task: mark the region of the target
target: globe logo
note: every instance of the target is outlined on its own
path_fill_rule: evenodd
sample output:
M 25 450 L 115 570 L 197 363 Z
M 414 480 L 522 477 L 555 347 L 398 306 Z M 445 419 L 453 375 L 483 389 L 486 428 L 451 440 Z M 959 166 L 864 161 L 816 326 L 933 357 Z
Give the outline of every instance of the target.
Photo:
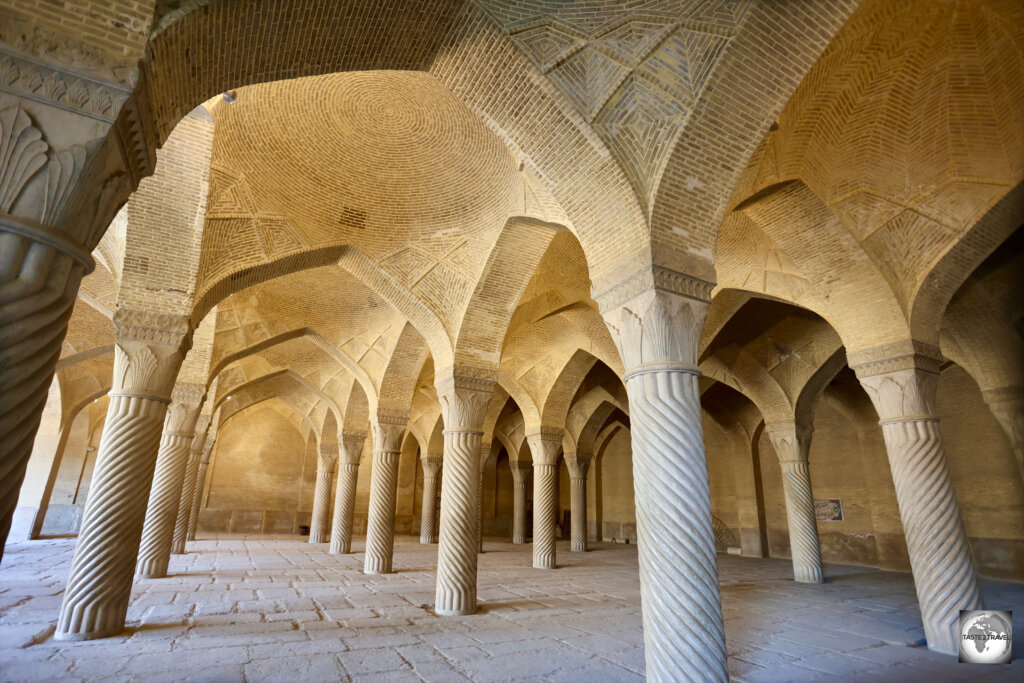
M 1010 662 L 1012 645 L 1012 628 L 1011 613 L 1006 611 L 988 611 L 964 610 L 960 612 L 959 647 L 959 662 L 993 664 Z

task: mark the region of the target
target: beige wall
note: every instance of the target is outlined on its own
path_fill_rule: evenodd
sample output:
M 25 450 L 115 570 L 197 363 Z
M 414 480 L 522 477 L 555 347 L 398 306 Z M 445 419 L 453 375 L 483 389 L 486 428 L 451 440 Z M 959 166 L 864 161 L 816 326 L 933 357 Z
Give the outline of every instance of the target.
M 904 571 L 910 568 L 891 474 L 877 417 L 865 393 L 845 380 L 829 386 L 816 407 L 810 457 L 811 480 L 815 498 L 840 498 L 845 519 L 841 522 L 818 522 L 823 561 L 875 566 Z M 938 388 L 937 410 L 949 467 L 977 564 L 982 575 L 1013 580 L 1024 580 L 1024 491 L 1007 437 L 982 399 L 980 391 L 971 377 L 957 365 L 950 365 L 943 371 Z M 705 413 L 704 425 L 714 515 L 731 527 L 745 528 L 750 518 L 751 491 L 743 491 L 745 477 L 736 475 L 752 458 L 740 445 L 739 436 L 744 434 L 737 424 L 728 429 Z M 760 458 L 768 543 L 771 557 L 790 557 L 785 505 L 777 456 L 766 434 L 762 433 L 756 443 Z

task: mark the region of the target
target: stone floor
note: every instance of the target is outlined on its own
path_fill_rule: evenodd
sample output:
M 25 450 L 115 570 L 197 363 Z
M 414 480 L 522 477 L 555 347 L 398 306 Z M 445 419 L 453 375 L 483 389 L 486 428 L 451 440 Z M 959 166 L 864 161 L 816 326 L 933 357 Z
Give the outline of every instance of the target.
M 54 642 L 52 632 L 73 548 L 73 538 L 8 544 L 0 573 L 0 681 L 206 681 L 465 680 L 629 681 L 643 676 L 636 546 L 604 544 L 588 554 L 572 554 L 560 542 L 558 571 L 532 570 L 530 547 L 488 540 L 480 571 L 482 610 L 469 618 L 437 618 L 431 611 L 437 546 L 420 546 L 415 538 L 401 538 L 396 541 L 395 575 L 363 576 L 362 555 L 336 556 L 295 538 L 223 537 L 192 543 L 190 555 L 173 557 L 169 579 L 140 581 L 133 592 L 128 631 L 120 637 L 81 643 Z M 736 681 L 1024 681 L 1024 586 L 985 581 L 984 590 L 989 607 L 1015 610 L 1016 658 L 1010 666 L 965 665 L 916 645 L 923 637 L 910 576 L 850 566 L 828 566 L 825 586 L 795 585 L 787 561 L 719 556 L 731 674 Z

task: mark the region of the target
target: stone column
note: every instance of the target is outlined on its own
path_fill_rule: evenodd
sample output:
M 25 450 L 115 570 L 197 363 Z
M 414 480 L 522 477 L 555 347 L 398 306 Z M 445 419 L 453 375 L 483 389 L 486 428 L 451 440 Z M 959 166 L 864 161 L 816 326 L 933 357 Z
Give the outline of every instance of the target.
M 347 554 L 351 552 L 351 541 L 359 462 L 365 439 L 365 434 L 357 433 L 342 434 L 339 465 L 335 496 L 335 503 L 329 552 L 333 554 Z
M 205 384 L 177 383 L 172 394 L 172 401 L 166 415 L 143 530 L 136 571 L 139 576 L 145 578 L 166 578 L 177 514 L 181 501 L 188 456 L 205 390 Z
M 892 356 L 893 346 L 850 354 L 851 364 L 878 413 L 888 454 L 927 642 L 930 649 L 951 654 L 958 652 L 958 611 L 982 609 L 983 605 L 975 567 L 943 450 L 938 418 L 935 412 L 935 398 L 941 357 L 938 350 L 916 344 L 904 355 Z
M 443 458 L 439 455 L 430 455 L 421 459 L 423 471 L 423 482 L 421 516 L 421 544 L 433 544 L 438 542 L 437 523 L 435 517 L 437 497 L 437 481 Z
M 591 454 L 578 452 L 564 455 L 570 475 L 571 483 L 571 551 L 576 552 L 586 552 L 588 548 L 587 519 L 587 477 L 591 460 Z
M 789 422 L 768 424 L 765 428 L 778 457 L 781 466 L 794 577 L 795 581 L 806 583 L 824 583 L 814 504 L 810 478 L 808 458 L 812 429 Z
M 562 443 L 562 429 L 542 429 L 541 431 L 527 436 L 533 459 L 534 491 L 533 542 L 533 568 L 550 569 L 556 568 L 556 548 L 555 531 L 558 494 L 556 483 L 558 453 Z
M 194 437 L 189 449 L 189 455 L 185 471 L 185 475 L 175 525 L 171 550 L 171 554 L 184 554 L 189 529 L 190 517 L 201 459 L 209 421 L 209 416 L 201 416 L 197 425 Z
M 465 615 L 475 613 L 477 606 L 477 565 L 479 548 L 478 525 L 478 505 L 480 452 L 484 418 L 493 390 L 494 381 L 465 376 L 449 375 L 436 383 L 444 426 L 444 475 L 442 479 L 441 510 L 435 611 L 442 615 Z
M 379 416 L 370 422 L 373 438 L 373 457 L 364 567 L 365 574 L 383 574 L 392 572 L 393 547 L 398 471 L 401 446 L 407 420 L 403 417 Z
M 1024 388 L 1016 387 L 1006 387 L 983 391 L 983 398 L 997 419 L 1007 436 L 1014 453 L 1019 474 L 1024 481 Z
M 512 539 L 513 544 L 525 544 L 526 540 L 527 522 L 526 512 L 528 476 L 531 467 L 530 463 L 509 460 L 509 462 L 514 484 Z
M 199 514 L 201 508 L 208 468 L 212 452 L 216 438 L 216 434 L 211 438 L 207 439 L 205 447 L 199 461 L 196 479 L 196 485 L 193 493 L 192 502 L 189 513 L 188 529 L 187 534 L 187 541 L 195 541 Z
M 480 451 L 480 461 L 478 481 L 478 496 L 477 505 L 478 517 L 477 522 L 478 544 L 478 552 L 483 554 L 483 505 L 485 481 L 485 466 L 490 454 L 490 444 L 482 444 Z
M 327 543 L 329 532 L 330 492 L 334 468 L 338 460 L 338 443 L 332 444 L 321 444 L 317 463 L 316 482 L 315 488 L 309 540 L 310 543 Z
M 646 669 L 648 681 L 727 681 L 725 634 L 721 608 L 698 383 L 697 351 L 712 285 L 669 269 L 647 266 L 596 298 L 624 364 L 632 430 L 633 463 Z
M 88 92 L 64 84 L 82 83 L 82 75 L 0 48 L 0 62 L 5 63 L 4 92 L 0 92 L 0 241 L 0 560 L 44 406 L 82 278 L 94 269 L 91 253 L 116 213 L 143 175 L 153 172 L 155 140 L 152 129 L 143 124 L 137 104 L 124 84 L 115 84 L 112 71 L 102 69 L 90 75 Z M 104 101 L 103 113 L 95 104 Z
M 90 490 L 54 637 L 59 640 L 80 640 L 110 636 L 123 631 L 145 514 L 165 417 L 175 378 L 189 341 L 190 329 L 186 317 L 120 309 L 114 316 L 116 342 L 112 385 L 108 410 Z

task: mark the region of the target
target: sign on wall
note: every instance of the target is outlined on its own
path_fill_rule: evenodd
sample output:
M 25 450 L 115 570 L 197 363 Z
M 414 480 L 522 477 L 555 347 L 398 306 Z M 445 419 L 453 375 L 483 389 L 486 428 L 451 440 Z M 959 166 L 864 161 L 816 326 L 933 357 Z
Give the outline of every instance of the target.
M 843 521 L 843 513 L 841 503 L 841 499 L 815 499 L 814 502 L 816 521 L 839 522 Z

